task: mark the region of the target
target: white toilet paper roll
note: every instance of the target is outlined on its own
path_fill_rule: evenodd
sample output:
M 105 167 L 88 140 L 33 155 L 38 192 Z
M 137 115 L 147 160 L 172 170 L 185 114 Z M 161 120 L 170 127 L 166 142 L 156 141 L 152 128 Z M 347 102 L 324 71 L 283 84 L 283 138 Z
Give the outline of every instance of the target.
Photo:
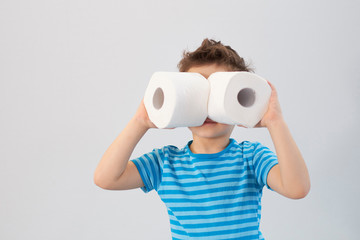
M 166 128 L 199 126 L 203 124 L 207 117 L 207 106 L 209 91 L 209 82 L 200 73 L 176 72 L 155 72 L 151 78 L 145 93 L 144 99 L 144 103 L 150 119 L 158 128 Z
M 268 103 L 271 93 L 271 88 L 265 79 L 255 74 L 243 71 L 241 72 L 218 72 L 211 74 L 208 79 L 210 83 L 210 93 L 208 103 L 208 112 L 209 118 L 217 122 L 234 125 L 242 125 L 246 127 L 254 127 L 262 118 L 266 112 L 268 107 Z

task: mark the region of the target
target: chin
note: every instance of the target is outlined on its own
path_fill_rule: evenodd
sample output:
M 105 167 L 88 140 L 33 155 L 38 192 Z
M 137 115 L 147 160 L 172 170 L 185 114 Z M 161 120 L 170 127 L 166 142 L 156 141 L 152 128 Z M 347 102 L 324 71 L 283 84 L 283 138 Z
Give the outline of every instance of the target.
M 189 127 L 189 128 L 193 135 L 195 135 L 202 138 L 215 138 L 222 137 L 227 135 L 231 136 L 230 135 L 234 127 L 234 125 L 230 125 L 218 123 L 214 123 L 208 124 L 210 123 L 204 123 L 203 125 L 196 127 Z

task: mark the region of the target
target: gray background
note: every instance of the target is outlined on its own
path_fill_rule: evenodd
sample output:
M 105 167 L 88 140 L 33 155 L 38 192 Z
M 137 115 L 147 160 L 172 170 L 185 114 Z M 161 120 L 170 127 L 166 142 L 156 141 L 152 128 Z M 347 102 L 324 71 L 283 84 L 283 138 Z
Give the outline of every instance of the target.
M 184 49 L 194 50 L 205 37 L 213 38 L 233 47 L 240 55 L 253 64 L 257 73 L 272 82 L 277 89 L 284 116 L 302 152 L 310 171 L 312 187 L 308 196 L 301 200 L 291 200 L 264 189 L 261 229 L 266 239 L 357 239 L 360 194 L 357 176 L 360 158 L 358 137 L 360 79 L 359 74 L 360 52 L 359 41 L 360 1 L 212 1 L 208 0 L 186 1 L 107 1 L 79 0 L 51 1 L 0 0 L 0 239 L 170 239 L 170 231 L 166 209 L 154 191 L 146 195 L 139 189 L 120 192 L 102 190 L 93 184 L 93 173 L 104 152 L 129 121 L 137 109 L 151 75 L 155 71 L 174 71 Z M 150 130 L 139 143 L 132 156 L 136 157 L 157 147 L 172 144 L 182 147 L 191 139 L 191 133 L 186 127 L 172 130 Z M 275 150 L 267 129 L 250 129 L 236 128 L 231 136 L 237 140 L 259 141 Z

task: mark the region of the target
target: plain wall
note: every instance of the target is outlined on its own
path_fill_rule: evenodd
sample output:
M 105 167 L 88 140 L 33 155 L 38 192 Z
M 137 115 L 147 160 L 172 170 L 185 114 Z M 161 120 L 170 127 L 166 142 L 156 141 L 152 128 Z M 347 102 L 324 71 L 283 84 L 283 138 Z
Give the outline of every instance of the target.
M 0 239 L 8 240 L 33 239 L 170 239 L 170 228 L 166 208 L 154 191 L 146 195 L 139 189 L 124 191 L 107 191 L 96 186 L 93 181 L 93 173 L 103 154 L 134 114 L 142 98 L 151 74 L 156 71 L 174 71 L 184 49 L 195 50 L 206 37 L 213 38 L 233 47 L 243 57 L 255 67 L 255 72 L 272 82 L 277 89 L 284 116 L 309 168 L 312 186 L 308 196 L 300 200 L 287 199 L 274 192 L 264 189 L 261 229 L 267 240 L 304 239 L 357 239 L 360 194 L 357 175 L 360 165 L 359 140 L 360 64 L 359 1 L 214 1 L 210 0 L 184 1 L 147 1 L 41 0 L 28 1 L 1 0 L 0 8 Z M 149 130 L 133 152 L 132 159 L 155 148 L 170 144 L 182 147 L 192 138 L 191 133 L 186 127 L 172 130 Z M 275 150 L 267 129 L 245 129 L 237 127 L 231 136 L 239 142 L 243 140 L 259 141 Z

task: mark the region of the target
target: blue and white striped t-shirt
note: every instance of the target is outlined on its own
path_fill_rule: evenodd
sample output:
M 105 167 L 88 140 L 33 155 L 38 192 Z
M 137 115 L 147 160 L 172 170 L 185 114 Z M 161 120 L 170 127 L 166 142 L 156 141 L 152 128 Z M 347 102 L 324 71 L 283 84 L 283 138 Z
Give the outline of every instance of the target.
M 270 169 L 278 163 L 276 155 L 271 150 L 260 143 L 246 141 L 238 143 L 230 137 L 230 142 L 224 150 L 213 154 L 198 154 L 192 153 L 189 147 L 193 141 L 189 141 L 187 145 L 181 149 L 171 145 L 166 146 L 160 149 L 155 149 L 151 152 L 132 160 L 136 166 L 144 183 L 143 191 L 148 192 L 155 189 L 167 208 L 170 221 L 172 237 L 174 239 L 227 239 L 264 239 L 259 229 L 261 214 L 261 204 L 262 190 L 265 185 L 270 189 L 267 183 L 267 176 Z

